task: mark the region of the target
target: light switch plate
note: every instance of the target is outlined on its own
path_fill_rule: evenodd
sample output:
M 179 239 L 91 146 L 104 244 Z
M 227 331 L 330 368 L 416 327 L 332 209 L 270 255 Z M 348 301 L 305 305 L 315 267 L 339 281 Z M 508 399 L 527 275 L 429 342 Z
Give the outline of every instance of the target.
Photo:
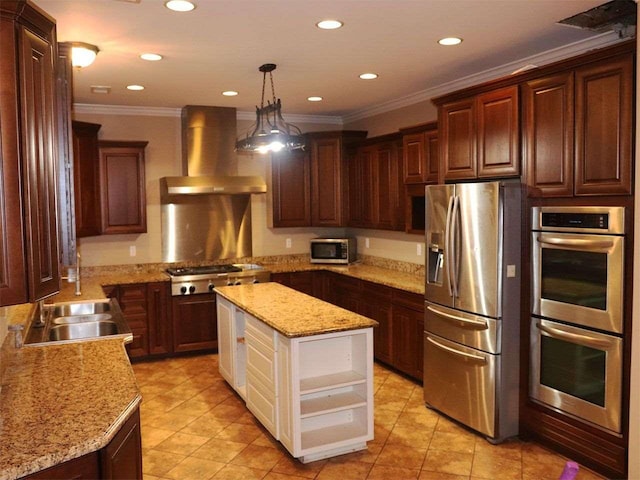
M 507 265 L 507 276 L 508 278 L 512 278 L 516 277 L 516 266 L 514 265 Z

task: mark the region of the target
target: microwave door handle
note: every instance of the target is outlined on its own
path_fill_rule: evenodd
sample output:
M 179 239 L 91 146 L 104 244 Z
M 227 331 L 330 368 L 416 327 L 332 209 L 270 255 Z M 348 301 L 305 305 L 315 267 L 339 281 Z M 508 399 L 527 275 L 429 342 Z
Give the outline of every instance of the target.
M 453 288 L 453 293 L 454 297 L 458 298 L 458 277 L 460 261 L 460 247 L 458 238 L 460 225 L 459 214 L 460 201 L 459 196 L 456 195 L 454 200 L 451 221 L 451 234 L 450 236 L 452 265 L 451 266 L 452 277 L 451 281 Z
M 451 320 L 465 324 L 465 326 L 473 327 L 480 330 L 484 330 L 488 329 L 487 323 L 483 321 L 479 321 L 465 318 L 439 310 L 438 308 L 430 305 L 427 306 L 427 310 L 437 315 L 445 318 Z
M 488 363 L 484 357 L 467 353 L 448 346 L 442 344 L 431 337 L 427 336 L 426 340 L 438 348 L 454 355 L 459 356 L 472 361 L 475 363 L 482 365 L 486 365 Z
M 584 250 L 591 250 L 595 249 L 600 250 L 609 250 L 613 245 L 613 241 L 604 239 L 602 240 L 572 239 L 559 238 L 546 235 L 539 235 L 537 238 L 538 243 L 545 245 L 573 247 L 574 248 Z
M 451 267 L 452 251 L 450 248 L 451 224 L 451 220 L 453 208 L 454 198 L 455 197 L 451 196 L 448 203 L 447 214 L 445 226 L 445 256 L 444 260 L 445 264 L 445 269 L 447 277 L 447 283 L 449 294 L 449 296 L 453 296 L 453 292 L 451 280 Z
M 549 337 L 554 337 L 559 339 L 581 344 L 582 345 L 599 349 L 609 347 L 611 343 L 607 340 L 602 340 L 596 339 L 590 336 L 562 331 L 552 327 L 542 325 L 540 322 L 536 322 L 536 327 L 543 332 L 547 333 Z

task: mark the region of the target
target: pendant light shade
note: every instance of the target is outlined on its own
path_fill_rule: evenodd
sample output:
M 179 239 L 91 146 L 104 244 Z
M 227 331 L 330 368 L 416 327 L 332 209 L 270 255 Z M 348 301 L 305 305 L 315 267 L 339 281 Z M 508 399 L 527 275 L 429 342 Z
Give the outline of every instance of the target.
M 276 99 L 273 81 L 272 73 L 276 68 L 276 64 L 265 64 L 259 67 L 259 71 L 263 73 L 263 81 L 261 102 L 260 107 L 256 107 L 256 121 L 250 128 L 245 137 L 238 139 L 236 146 L 237 151 L 264 153 L 298 149 L 304 148 L 304 139 L 300 129 L 296 126 L 286 122 L 281 115 L 281 99 Z M 265 90 L 267 73 L 269 74 L 272 93 L 272 101 L 268 101 L 265 107 Z

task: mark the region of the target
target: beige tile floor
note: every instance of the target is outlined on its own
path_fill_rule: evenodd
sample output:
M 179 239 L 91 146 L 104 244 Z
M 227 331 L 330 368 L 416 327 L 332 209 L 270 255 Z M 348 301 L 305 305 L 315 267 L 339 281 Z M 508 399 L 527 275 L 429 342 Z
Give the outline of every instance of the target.
M 259 424 L 218 373 L 217 355 L 202 355 L 137 364 L 133 366 L 143 397 L 141 412 L 144 480 L 165 479 L 181 480 L 198 479 L 238 479 L 293 480 L 297 479 L 340 480 L 382 479 L 389 480 L 417 479 L 422 480 L 477 480 L 481 479 L 558 480 L 567 459 L 551 452 L 534 443 L 513 441 L 497 446 L 426 408 L 422 400 L 422 387 L 376 364 L 374 369 L 375 415 L 375 437 L 366 450 L 304 465 L 291 457 Z M 577 479 L 590 480 L 603 478 L 581 467 Z

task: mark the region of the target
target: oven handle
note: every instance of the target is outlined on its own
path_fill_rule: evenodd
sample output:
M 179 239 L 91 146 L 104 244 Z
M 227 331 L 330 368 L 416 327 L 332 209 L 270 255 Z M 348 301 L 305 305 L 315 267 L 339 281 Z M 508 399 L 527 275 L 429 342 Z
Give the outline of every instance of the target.
M 583 345 L 596 348 L 602 348 L 609 347 L 611 343 L 607 340 L 599 340 L 587 335 L 584 335 L 566 332 L 550 327 L 542 325 L 540 322 L 536 322 L 536 327 L 550 336 L 569 341 L 578 342 Z
M 452 354 L 463 357 L 481 365 L 487 365 L 487 360 L 483 357 L 471 354 L 464 352 L 458 350 L 444 345 L 428 336 L 426 336 L 426 340 L 435 346 Z
M 613 246 L 613 240 L 597 240 L 575 239 L 556 238 L 543 235 L 539 235 L 536 240 L 541 244 L 572 247 L 585 250 L 596 249 L 600 249 L 607 250 Z
M 432 306 L 428 306 L 427 310 L 439 316 L 445 317 L 445 318 L 459 322 L 464 323 L 477 328 L 478 329 L 487 330 L 488 326 L 486 322 L 469 319 L 450 314 L 440 310 Z

